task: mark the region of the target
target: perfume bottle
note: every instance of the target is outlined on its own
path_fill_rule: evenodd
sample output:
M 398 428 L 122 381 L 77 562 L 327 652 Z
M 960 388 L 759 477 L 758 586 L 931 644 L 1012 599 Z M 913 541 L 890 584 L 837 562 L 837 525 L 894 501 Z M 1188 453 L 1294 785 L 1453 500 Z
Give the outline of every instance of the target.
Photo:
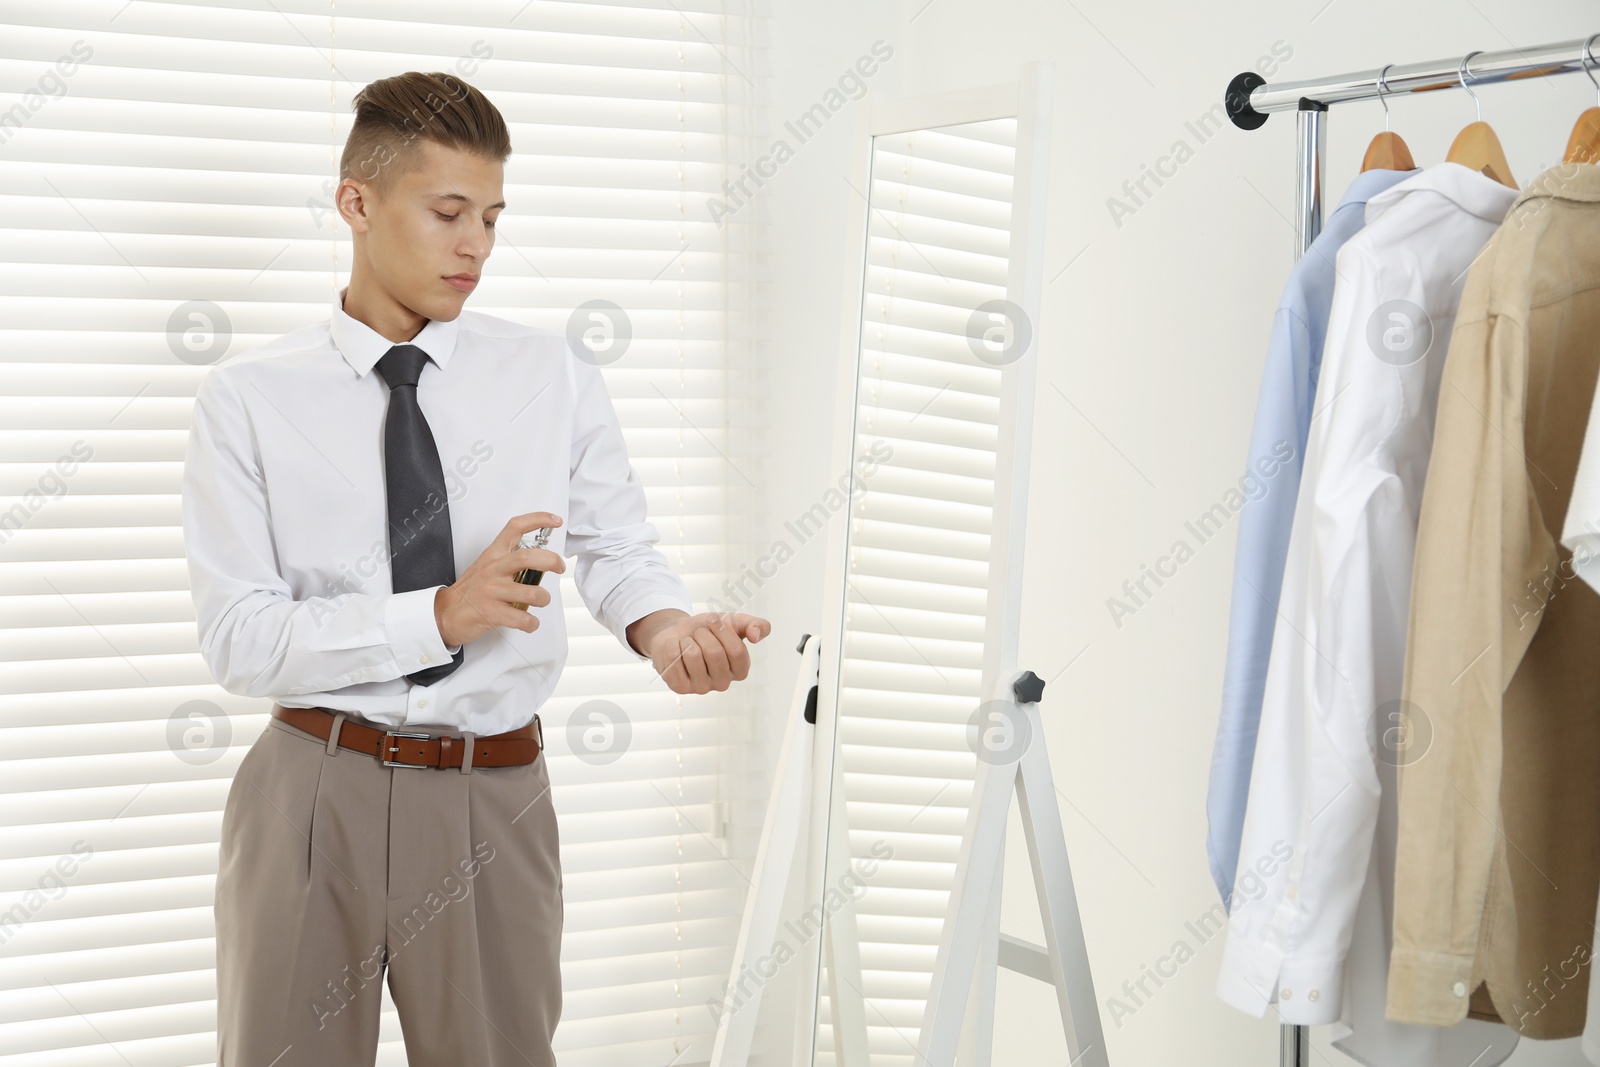
M 536 532 L 525 533 L 519 541 L 519 548 L 542 548 L 546 547 L 552 528 L 541 528 Z M 544 571 L 527 568 L 517 572 L 516 580 L 522 584 L 539 585 Z M 528 610 L 530 605 L 514 602 L 511 606 L 520 610 Z

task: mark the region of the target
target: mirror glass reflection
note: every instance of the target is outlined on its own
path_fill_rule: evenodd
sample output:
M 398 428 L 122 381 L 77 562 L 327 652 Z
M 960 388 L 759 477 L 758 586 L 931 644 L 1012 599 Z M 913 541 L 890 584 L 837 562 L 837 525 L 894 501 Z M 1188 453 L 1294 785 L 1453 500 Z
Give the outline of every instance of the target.
M 991 517 L 1007 320 L 987 306 L 1006 297 L 1016 121 L 1006 118 L 875 136 L 872 143 L 852 456 L 855 482 L 849 514 L 826 891 L 850 902 L 825 913 L 816 1063 L 854 1067 L 912 1065 L 978 760 L 967 727 L 978 708 L 985 637 Z

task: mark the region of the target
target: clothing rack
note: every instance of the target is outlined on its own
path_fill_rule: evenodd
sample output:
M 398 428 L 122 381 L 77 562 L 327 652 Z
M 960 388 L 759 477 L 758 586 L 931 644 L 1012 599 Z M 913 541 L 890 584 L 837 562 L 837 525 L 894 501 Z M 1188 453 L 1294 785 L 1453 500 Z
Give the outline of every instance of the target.
M 1231 121 L 1243 130 L 1260 128 L 1272 112 L 1293 110 L 1297 113 L 1295 255 L 1298 260 L 1320 232 L 1323 214 L 1323 180 L 1328 108 L 1331 104 L 1478 85 L 1589 70 L 1593 77 L 1600 68 L 1600 55 L 1595 52 L 1599 32 L 1587 38 L 1520 49 L 1470 52 L 1463 57 L 1408 64 L 1393 64 L 1377 69 L 1305 81 L 1269 83 L 1255 71 L 1243 71 L 1228 84 L 1224 104 Z M 1310 1044 L 1307 1026 L 1281 1027 L 1280 1067 L 1309 1067 Z

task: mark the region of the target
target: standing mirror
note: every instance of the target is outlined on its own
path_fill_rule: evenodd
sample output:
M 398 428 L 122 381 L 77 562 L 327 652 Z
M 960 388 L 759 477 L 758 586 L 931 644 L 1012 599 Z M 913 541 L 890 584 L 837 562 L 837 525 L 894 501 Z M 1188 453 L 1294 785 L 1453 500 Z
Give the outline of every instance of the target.
M 831 549 L 818 692 L 818 781 L 811 822 L 827 829 L 811 865 L 824 879 L 809 887 L 823 926 L 816 953 L 811 1063 L 844 1067 L 950 1063 L 960 1040 L 964 1063 L 986 1063 L 992 1035 L 994 967 L 1010 965 L 1047 980 L 1061 977 L 1060 944 L 1002 953 L 998 924 L 1000 841 L 1030 721 L 1009 694 L 1015 677 L 1048 138 L 1048 69 L 1029 63 L 1017 83 L 911 101 L 863 104 L 858 116 L 853 229 L 860 257 L 848 293 L 834 470 L 851 473 L 851 498 Z M 1063 845 L 1046 850 L 1067 891 L 1074 971 L 1083 954 Z M 1077 1011 L 1099 1021 L 1091 993 Z M 1060 826 L 1052 794 L 1047 813 L 1059 842 Z M 1011 772 L 984 785 L 992 767 Z M 954 1012 L 955 1026 L 932 1022 Z

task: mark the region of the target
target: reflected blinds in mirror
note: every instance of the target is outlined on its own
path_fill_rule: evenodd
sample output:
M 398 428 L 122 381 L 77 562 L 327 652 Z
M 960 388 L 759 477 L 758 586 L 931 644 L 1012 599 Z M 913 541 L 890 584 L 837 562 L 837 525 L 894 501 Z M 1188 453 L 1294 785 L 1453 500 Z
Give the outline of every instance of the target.
M 849 529 L 838 708 L 839 766 L 851 858 L 893 855 L 877 867 L 855 906 L 871 1066 L 912 1065 L 977 762 L 965 730 L 980 701 L 1001 370 L 977 354 L 991 322 L 976 311 L 984 302 L 1006 298 L 1015 119 L 1010 118 L 874 137 L 871 169 L 854 450 L 860 480 Z M 835 1063 L 827 997 L 819 1006 L 818 1063 Z

